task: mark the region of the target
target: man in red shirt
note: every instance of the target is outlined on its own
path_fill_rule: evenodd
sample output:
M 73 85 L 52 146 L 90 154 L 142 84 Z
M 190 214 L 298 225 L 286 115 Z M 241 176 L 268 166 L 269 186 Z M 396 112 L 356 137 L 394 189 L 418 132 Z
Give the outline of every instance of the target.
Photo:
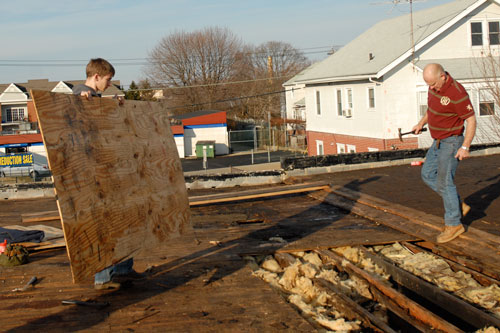
M 452 240 L 466 231 L 461 223 L 462 211 L 459 197 L 454 181 L 455 172 L 459 161 L 469 157 L 469 149 L 475 134 L 476 126 L 475 113 L 467 93 L 463 86 L 452 78 L 443 68 L 440 64 L 431 63 L 425 66 L 423 73 L 424 80 L 429 87 L 428 94 L 428 109 L 425 115 L 413 128 L 414 134 L 419 134 L 426 123 L 434 140 L 427 153 L 425 162 L 421 173 L 423 181 L 442 197 L 445 210 L 444 220 L 445 228 L 437 237 L 437 243 L 444 243 Z M 463 214 L 470 209 L 464 202 L 463 206 Z

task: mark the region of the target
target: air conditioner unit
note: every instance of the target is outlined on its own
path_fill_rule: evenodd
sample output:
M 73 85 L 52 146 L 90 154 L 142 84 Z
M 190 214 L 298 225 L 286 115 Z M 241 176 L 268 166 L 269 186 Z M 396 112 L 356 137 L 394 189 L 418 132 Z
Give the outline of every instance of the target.
M 350 109 L 345 109 L 347 110 L 343 110 L 343 115 L 347 118 L 353 117 L 352 116 L 352 110 Z

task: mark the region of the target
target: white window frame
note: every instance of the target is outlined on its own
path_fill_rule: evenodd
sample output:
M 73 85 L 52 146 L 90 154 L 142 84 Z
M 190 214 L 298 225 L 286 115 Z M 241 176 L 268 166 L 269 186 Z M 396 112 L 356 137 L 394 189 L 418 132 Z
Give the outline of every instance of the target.
M 370 86 L 372 87 L 367 87 L 367 107 L 369 111 L 374 111 L 376 108 L 376 101 L 375 90 L 375 86 Z M 370 97 L 370 91 L 373 91 L 373 106 L 370 105 L 371 100 Z
M 417 97 L 416 95 L 417 103 L 417 110 L 418 114 L 417 115 L 417 119 L 420 120 L 425 114 L 427 110 L 428 106 L 428 90 L 425 90 L 417 89 Z M 423 113 L 422 109 L 422 105 L 423 106 L 425 110 Z
M 321 156 L 324 155 L 324 144 L 322 140 L 316 140 L 316 154 L 317 156 Z
M 500 20 L 498 19 L 490 19 L 485 22 L 487 23 L 486 25 L 488 29 L 487 30 L 487 35 L 488 45 L 497 47 L 500 46 Z M 499 26 L 499 31 L 497 32 L 497 36 L 498 40 L 496 44 L 491 44 L 490 39 L 490 34 L 491 36 L 490 29 L 490 23 L 497 23 Z
M 481 21 L 477 20 L 470 20 L 468 26 L 468 33 L 469 45 L 473 48 L 481 48 L 485 46 L 485 34 L 484 23 L 481 19 Z M 481 45 L 473 45 L 472 42 L 472 23 L 480 23 L 481 25 Z
M 337 154 L 345 154 L 346 152 L 346 145 L 341 143 L 338 143 L 336 144 L 337 148 Z
M 347 153 L 356 153 L 356 146 L 354 145 L 347 144 Z
M 5 112 L 5 122 L 3 123 L 8 123 L 25 121 L 26 120 L 28 116 L 27 112 L 26 107 L 22 107 L 17 106 L 13 107 L 6 107 Z M 16 115 L 14 118 L 14 114 Z M 10 119 L 9 121 L 9 117 L 10 115 Z
M 337 116 L 341 117 L 342 115 L 343 117 L 343 102 L 342 97 L 343 99 L 342 89 L 336 89 L 336 100 Z M 340 97 L 339 95 L 340 93 Z
M 490 44 L 490 29 L 489 24 L 495 22 L 499 23 L 499 30 L 500 28 L 500 18 L 487 18 L 489 19 L 475 20 L 470 20 L 467 26 L 469 44 L 471 48 L 476 49 L 482 49 L 488 47 L 500 48 L 500 30 L 499 33 L 499 42 L 496 44 Z M 482 37 L 482 45 L 472 45 L 472 23 L 480 23 L 482 31 L 481 35 Z
M 353 109 L 353 100 L 354 102 L 353 89 L 351 88 L 346 88 L 346 101 L 347 109 L 351 109 L 351 112 Z
M 478 94 L 478 106 L 477 115 L 482 118 L 487 117 L 491 117 L 495 115 L 496 113 L 497 106 L 495 105 L 495 101 L 488 88 L 484 89 L 479 89 Z M 481 104 L 483 104 L 484 103 L 492 103 L 493 105 L 493 114 L 481 114 Z M 485 95 L 489 95 L 490 96 L 485 96 Z
M 319 90 L 315 90 L 315 100 L 316 116 L 320 116 L 322 115 L 321 102 L 321 94 Z
M 376 152 L 380 150 L 378 148 L 368 147 L 368 152 Z

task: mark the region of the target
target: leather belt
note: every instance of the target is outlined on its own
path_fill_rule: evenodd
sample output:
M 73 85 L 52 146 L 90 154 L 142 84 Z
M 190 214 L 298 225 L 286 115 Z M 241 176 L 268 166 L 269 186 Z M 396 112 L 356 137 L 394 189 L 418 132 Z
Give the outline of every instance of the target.
M 440 145 L 440 143 L 441 139 L 435 139 L 436 143 L 436 149 L 439 149 Z M 458 136 L 460 135 L 456 135 L 457 134 L 449 136 L 452 137 Z

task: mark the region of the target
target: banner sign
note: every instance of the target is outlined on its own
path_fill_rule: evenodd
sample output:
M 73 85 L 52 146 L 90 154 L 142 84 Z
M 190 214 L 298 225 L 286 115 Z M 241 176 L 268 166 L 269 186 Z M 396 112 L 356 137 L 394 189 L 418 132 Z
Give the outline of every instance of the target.
M 0 156 L 0 167 L 12 167 L 25 166 L 29 166 L 33 165 L 33 156 L 30 152 L 26 154 L 20 154 L 10 155 Z

